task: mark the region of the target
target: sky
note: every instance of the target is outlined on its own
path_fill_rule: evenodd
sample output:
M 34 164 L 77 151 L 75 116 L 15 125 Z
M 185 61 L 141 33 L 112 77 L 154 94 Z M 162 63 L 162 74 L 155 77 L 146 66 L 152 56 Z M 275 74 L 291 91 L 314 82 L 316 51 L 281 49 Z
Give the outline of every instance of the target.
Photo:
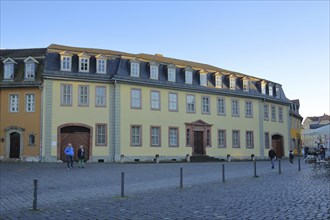
M 321 1 L 142 1 L 14 1 L 0 0 L 0 48 L 5 49 L 34 48 L 44 48 L 53 43 L 70 46 L 105 49 L 134 53 L 162 54 L 167 57 L 203 63 L 229 70 L 265 79 L 281 84 L 288 99 L 300 99 L 300 113 L 304 118 L 312 116 L 319 116 L 330 113 L 330 100 L 329 27 L 329 13 L 330 9 L 329 0 Z

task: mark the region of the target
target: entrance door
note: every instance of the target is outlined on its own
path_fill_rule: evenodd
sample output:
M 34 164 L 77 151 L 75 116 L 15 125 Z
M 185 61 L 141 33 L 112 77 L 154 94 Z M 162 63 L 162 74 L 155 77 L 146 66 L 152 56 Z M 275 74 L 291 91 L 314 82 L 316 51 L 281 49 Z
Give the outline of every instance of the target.
M 20 134 L 16 132 L 14 132 L 10 134 L 10 153 L 9 158 L 19 158 L 20 154 Z
M 194 131 L 194 154 L 204 155 L 202 154 L 204 154 L 203 149 L 203 131 Z
M 61 147 L 60 158 L 62 161 L 66 161 L 66 156 L 64 152 L 64 150 L 68 143 L 71 143 L 74 149 L 74 160 L 77 161 L 78 159 L 78 154 L 79 146 L 83 144 L 85 151 L 85 159 L 88 160 L 89 156 L 89 137 L 90 139 L 89 129 L 87 128 L 75 126 L 73 127 L 67 127 L 62 130 L 61 137 Z
M 272 137 L 272 146 L 274 150 L 275 151 L 278 158 L 282 158 L 284 156 L 283 141 L 283 137 L 280 135 L 275 135 L 273 136 Z

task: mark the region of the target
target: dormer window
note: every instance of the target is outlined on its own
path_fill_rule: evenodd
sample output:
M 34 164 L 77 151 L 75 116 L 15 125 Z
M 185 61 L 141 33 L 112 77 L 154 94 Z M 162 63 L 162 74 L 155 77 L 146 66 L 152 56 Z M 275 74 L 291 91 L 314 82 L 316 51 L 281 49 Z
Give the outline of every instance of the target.
M 276 98 L 280 98 L 281 97 L 280 94 L 280 85 L 277 84 L 276 87 Z
M 13 80 L 14 78 L 14 64 L 18 64 L 13 60 L 14 59 L 8 58 L 3 61 L 4 65 L 4 79 L 7 80 Z
M 100 55 L 95 56 L 96 60 L 96 73 L 102 74 L 106 74 L 107 62 L 107 57 L 105 56 L 100 54 Z
M 273 85 L 274 84 L 270 83 L 268 85 L 269 96 L 273 96 Z
M 130 64 L 131 74 L 131 76 L 135 77 L 139 77 L 140 75 L 140 63 L 138 61 L 134 60 L 132 60 Z
M 35 71 L 36 63 L 40 63 L 38 61 L 31 57 L 29 57 L 24 60 L 25 64 L 25 79 L 32 80 L 36 79 L 35 78 Z
M 168 81 L 173 82 L 177 81 L 176 80 L 176 69 L 174 65 L 170 65 L 167 67 L 168 71 Z
M 229 83 L 230 85 L 229 86 L 231 90 L 236 90 L 236 76 L 235 75 L 231 75 L 229 78 Z
M 90 55 L 86 54 L 88 53 L 83 52 L 83 53 L 78 54 L 79 58 L 79 72 L 89 72 L 89 65 Z
M 157 63 L 153 62 L 151 63 L 150 64 L 150 79 L 158 80 L 159 70 L 159 65 Z
M 215 87 L 219 88 L 223 88 L 223 76 L 218 74 L 215 74 Z
M 205 70 L 201 70 L 200 73 L 200 85 L 203 86 L 207 86 L 207 72 Z
M 188 84 L 192 84 L 192 69 L 190 67 L 186 67 L 188 68 L 185 68 L 185 83 Z
M 245 92 L 249 92 L 250 88 L 250 79 L 248 77 L 244 77 L 243 80 L 243 91 Z
M 68 52 L 65 51 L 60 53 L 61 59 L 61 71 L 71 71 L 72 61 L 72 54 Z
M 263 81 L 261 83 L 261 93 L 265 95 L 266 95 L 266 83 L 267 82 Z

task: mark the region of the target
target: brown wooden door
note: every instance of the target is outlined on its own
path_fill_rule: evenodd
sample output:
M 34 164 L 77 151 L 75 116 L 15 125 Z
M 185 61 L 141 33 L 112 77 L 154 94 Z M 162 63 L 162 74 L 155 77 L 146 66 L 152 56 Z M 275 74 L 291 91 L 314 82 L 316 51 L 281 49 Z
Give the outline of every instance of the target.
M 284 155 L 282 144 L 282 140 L 280 139 L 273 139 L 272 142 L 272 146 L 276 154 L 277 158 L 282 158 Z
M 62 161 L 66 161 L 66 154 L 65 156 L 64 150 L 68 143 L 71 143 L 74 149 L 74 160 L 76 161 L 78 160 L 78 156 L 77 156 L 80 144 L 81 145 L 83 145 L 85 150 L 85 159 L 88 160 L 89 156 L 89 133 L 85 132 L 76 132 L 74 133 L 62 133 L 61 136 L 61 154 L 60 158 Z
M 20 154 L 20 134 L 16 132 L 14 132 L 10 134 L 10 153 L 9 157 L 12 158 L 19 158 Z
M 194 154 L 198 154 L 200 155 L 204 154 L 203 145 L 203 132 L 201 131 L 194 131 Z

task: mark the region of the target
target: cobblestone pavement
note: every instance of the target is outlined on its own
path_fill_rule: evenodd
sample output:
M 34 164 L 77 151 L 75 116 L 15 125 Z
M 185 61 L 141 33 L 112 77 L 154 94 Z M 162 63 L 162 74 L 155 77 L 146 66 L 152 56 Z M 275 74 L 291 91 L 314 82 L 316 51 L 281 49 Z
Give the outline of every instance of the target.
M 270 169 L 270 161 L 256 161 L 256 173 L 258 177 L 254 177 L 254 167 L 253 162 L 207 163 L 171 163 L 149 164 L 127 164 L 87 163 L 85 169 L 77 168 L 67 170 L 64 163 L 0 163 L 0 219 L 166 219 L 294 219 L 330 219 L 330 176 L 324 173 L 316 174 L 305 163 L 301 163 L 301 171 L 298 171 L 297 160 L 292 167 L 287 160 L 281 160 L 281 173 L 276 165 L 276 169 Z M 32 211 L 33 193 L 33 179 L 38 179 L 38 202 L 36 211 Z M 121 197 L 121 172 L 125 172 L 125 197 Z M 183 188 L 180 188 L 180 167 L 183 167 Z M 225 167 L 225 182 L 222 181 L 222 163 Z

